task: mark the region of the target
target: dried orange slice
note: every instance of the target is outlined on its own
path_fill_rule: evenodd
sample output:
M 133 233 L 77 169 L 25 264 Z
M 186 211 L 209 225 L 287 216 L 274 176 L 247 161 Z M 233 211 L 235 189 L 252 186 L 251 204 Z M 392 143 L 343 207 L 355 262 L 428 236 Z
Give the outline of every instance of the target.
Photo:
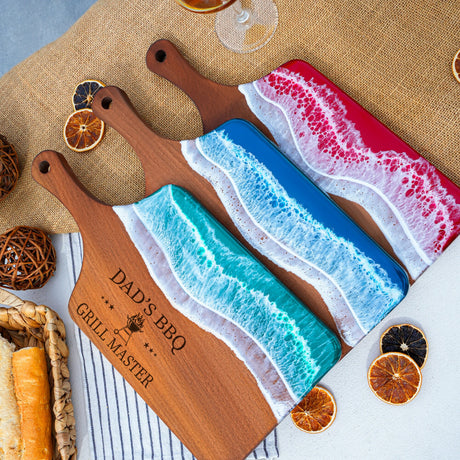
M 103 121 L 96 117 L 91 109 L 82 109 L 76 111 L 69 116 L 64 127 L 64 138 L 68 147 L 74 151 L 79 152 L 84 152 L 92 149 L 98 145 L 104 135 L 105 125 Z
M 368 372 L 368 382 L 371 389 L 377 397 L 386 402 L 394 405 L 405 404 L 414 398 L 418 393 L 420 389 L 422 381 L 422 375 L 419 367 L 414 360 L 407 355 L 399 352 L 391 352 L 381 355 L 375 359 L 371 365 Z
M 319 433 L 324 431 L 332 425 L 336 415 L 336 403 L 331 393 L 322 387 L 316 386 L 304 398 L 291 412 L 291 417 L 295 425 L 303 431 L 310 433 Z
M 406 354 L 412 358 L 420 368 L 423 368 L 427 358 L 428 350 L 428 344 L 425 336 L 420 329 L 410 324 L 401 324 L 389 327 L 382 335 L 380 339 L 380 347 L 381 353 L 396 352 L 400 352 Z
M 459 83 L 460 83 L 460 50 L 459 50 L 454 57 L 452 63 L 452 69 L 454 76 Z
M 74 91 L 73 98 L 73 102 L 74 110 L 79 110 L 85 108 L 91 108 L 91 106 L 94 96 L 98 90 L 105 86 L 105 84 L 97 80 L 86 80 L 79 83 L 76 87 Z

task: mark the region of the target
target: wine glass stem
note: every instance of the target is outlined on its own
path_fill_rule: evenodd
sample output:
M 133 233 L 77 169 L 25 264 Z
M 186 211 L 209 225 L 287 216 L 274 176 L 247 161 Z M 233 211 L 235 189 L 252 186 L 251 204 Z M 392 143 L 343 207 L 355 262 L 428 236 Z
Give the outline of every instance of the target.
M 242 24 L 248 21 L 250 17 L 250 13 L 249 10 L 243 8 L 241 4 L 240 0 L 237 0 L 233 5 L 233 7 L 237 14 L 237 19 L 238 23 Z

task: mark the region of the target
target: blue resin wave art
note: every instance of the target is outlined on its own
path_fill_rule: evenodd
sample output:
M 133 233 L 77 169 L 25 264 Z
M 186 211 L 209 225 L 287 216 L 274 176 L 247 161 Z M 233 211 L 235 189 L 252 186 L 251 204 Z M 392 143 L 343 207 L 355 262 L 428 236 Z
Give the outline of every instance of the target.
M 295 274 L 315 287 L 325 301 L 342 337 L 347 344 L 354 346 L 401 301 L 408 289 L 408 278 L 403 269 L 355 224 L 319 189 L 305 176 L 269 141 L 264 137 L 249 123 L 242 120 L 231 120 L 218 129 L 195 140 L 182 141 L 182 152 L 191 167 L 211 183 L 239 231 L 252 246 L 276 264 Z

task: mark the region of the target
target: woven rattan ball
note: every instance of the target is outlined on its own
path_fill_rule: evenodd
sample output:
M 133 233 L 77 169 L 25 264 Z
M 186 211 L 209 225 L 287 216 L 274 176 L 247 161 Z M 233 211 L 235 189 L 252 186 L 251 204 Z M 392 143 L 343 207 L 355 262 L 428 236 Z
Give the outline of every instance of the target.
M 10 230 L 0 236 L 0 286 L 17 290 L 35 289 L 43 286 L 55 272 L 56 256 L 55 250 L 48 236 L 41 229 L 25 226 L 20 226 Z
M 0 135 L 0 200 L 10 193 L 16 185 L 19 175 L 18 157 L 14 147 L 10 144 L 4 136 Z

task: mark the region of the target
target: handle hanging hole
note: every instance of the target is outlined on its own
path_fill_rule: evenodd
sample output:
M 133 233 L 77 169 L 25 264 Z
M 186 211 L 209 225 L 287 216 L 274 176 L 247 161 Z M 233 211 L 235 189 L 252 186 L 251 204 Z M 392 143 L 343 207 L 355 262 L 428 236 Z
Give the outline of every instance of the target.
M 50 170 L 50 165 L 48 161 L 43 161 L 39 163 L 39 171 L 43 174 L 47 174 Z
M 155 59 L 159 62 L 161 63 L 165 61 L 167 55 L 165 51 L 163 50 L 158 50 L 155 55 Z
M 109 97 L 104 97 L 101 102 L 101 105 L 103 109 L 108 110 L 112 102 L 112 99 Z

